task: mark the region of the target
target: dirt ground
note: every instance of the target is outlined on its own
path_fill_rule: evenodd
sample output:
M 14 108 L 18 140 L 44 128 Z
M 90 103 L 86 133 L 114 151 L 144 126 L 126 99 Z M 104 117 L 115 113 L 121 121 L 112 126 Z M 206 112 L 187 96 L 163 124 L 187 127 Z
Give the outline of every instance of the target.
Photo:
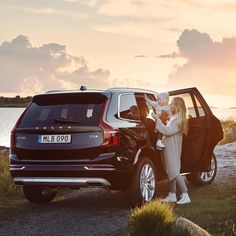
M 61 192 L 55 200 L 50 204 L 37 206 L 29 203 L 25 200 L 19 202 L 20 206 L 5 217 L 0 216 L 0 235 L 58 235 L 124 235 L 127 226 L 128 216 L 130 212 L 129 207 L 125 201 L 122 192 L 117 191 L 111 192 L 107 190 L 99 189 L 82 189 L 78 191 Z M 215 184 L 224 182 L 231 176 L 236 176 L 236 141 L 234 143 L 216 147 L 215 151 L 218 162 L 218 172 L 215 180 Z M 159 183 L 159 196 L 164 196 L 167 192 L 167 185 L 166 181 Z M 191 191 L 194 187 L 188 185 L 190 194 L 191 196 Z

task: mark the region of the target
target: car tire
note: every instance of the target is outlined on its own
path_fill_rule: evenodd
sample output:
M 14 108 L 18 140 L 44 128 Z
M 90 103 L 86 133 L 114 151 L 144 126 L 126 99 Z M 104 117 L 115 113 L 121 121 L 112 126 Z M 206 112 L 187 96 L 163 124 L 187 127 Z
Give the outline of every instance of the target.
M 156 169 L 153 163 L 150 158 L 146 157 L 143 157 L 137 164 L 134 171 L 133 177 L 131 183 L 127 189 L 125 191 L 126 200 L 127 200 L 131 207 L 141 206 L 141 205 L 154 199 L 157 195 L 157 178 Z
M 207 185 L 213 182 L 216 176 L 217 170 L 217 160 L 215 154 L 213 153 L 211 161 L 211 170 L 207 172 L 200 172 L 188 175 L 186 177 L 190 183 L 196 186 L 202 186 Z
M 23 191 L 25 196 L 27 200 L 33 203 L 40 204 L 45 204 L 51 202 L 55 197 L 57 193 L 57 190 L 53 189 L 50 189 L 39 186 L 23 186 Z

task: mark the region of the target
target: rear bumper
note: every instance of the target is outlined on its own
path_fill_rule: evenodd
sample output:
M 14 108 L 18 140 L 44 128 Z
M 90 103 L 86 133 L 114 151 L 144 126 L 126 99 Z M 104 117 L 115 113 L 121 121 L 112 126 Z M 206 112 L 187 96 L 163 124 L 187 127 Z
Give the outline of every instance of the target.
M 81 177 L 82 178 L 76 177 L 78 178 L 67 177 L 61 178 L 63 177 L 16 177 L 15 176 L 14 181 L 17 185 L 29 185 L 58 186 L 70 186 L 89 187 L 110 187 L 111 183 L 107 180 L 103 178 L 93 178 L 89 177 L 85 178 Z
M 10 171 L 16 185 L 30 185 L 55 186 L 60 186 L 97 187 L 104 187 L 112 189 L 121 189 L 126 187 L 129 183 L 132 177 L 132 169 L 128 168 L 124 169 L 117 169 L 117 166 L 110 164 L 105 164 L 97 163 L 93 164 L 89 163 L 64 163 L 60 162 L 48 163 L 46 162 L 42 163 L 25 161 L 17 160 L 16 162 L 17 157 L 14 155 L 14 161 L 11 161 L 10 167 Z
M 79 165 L 73 164 L 75 165 L 70 165 L 66 164 L 66 165 L 47 164 L 41 165 L 43 164 L 27 164 L 19 165 L 11 164 L 10 167 L 10 171 L 14 177 L 15 174 L 19 175 L 29 173 L 34 176 L 34 173 L 47 173 L 45 172 L 57 173 L 64 172 L 69 174 L 70 172 L 76 174 L 74 173 L 93 171 L 102 171 L 106 172 L 115 171 L 116 169 L 111 165 L 105 165 L 101 164 L 93 165 Z

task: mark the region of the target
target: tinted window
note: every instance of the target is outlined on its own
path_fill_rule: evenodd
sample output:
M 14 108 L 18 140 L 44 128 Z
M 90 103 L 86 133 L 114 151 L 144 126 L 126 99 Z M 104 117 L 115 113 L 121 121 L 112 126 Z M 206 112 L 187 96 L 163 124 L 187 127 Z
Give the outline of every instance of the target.
M 185 102 L 186 107 L 188 115 L 188 118 L 195 118 L 197 117 L 195 109 L 191 95 L 188 93 L 184 93 L 186 94 L 182 94 L 178 95 L 178 96 L 183 98 Z
M 147 104 L 146 100 L 145 99 L 145 94 L 141 93 L 136 93 L 135 95 L 139 111 L 140 119 L 144 124 L 146 122 L 146 118 L 152 119 L 154 120 L 151 115 L 152 111 L 153 113 L 153 108 Z M 153 101 L 156 101 L 155 96 L 152 94 L 146 94 L 149 99 Z
M 119 117 L 121 118 L 135 120 L 140 120 L 139 113 L 136 100 L 134 95 L 132 94 L 124 94 L 120 96 L 120 99 L 119 104 L 120 102 L 119 111 Z
M 204 117 L 205 116 L 205 112 L 199 101 L 196 97 L 197 96 L 194 96 L 195 98 L 196 103 L 198 111 L 200 117 Z
M 149 119 L 153 119 L 154 120 L 151 115 L 153 111 L 153 107 L 149 106 L 148 105 L 149 110 L 148 113 L 148 117 Z M 147 97 L 151 100 L 155 102 L 156 102 L 156 99 L 154 95 L 152 94 L 147 94 Z M 145 102 L 147 105 L 146 101 Z
M 106 97 L 102 95 L 98 94 L 92 94 L 60 95 L 53 95 L 44 95 L 38 96 L 34 98 L 33 102 L 27 110 L 19 126 L 21 128 L 29 127 L 52 126 L 66 124 L 71 125 L 98 125 L 101 113 Z

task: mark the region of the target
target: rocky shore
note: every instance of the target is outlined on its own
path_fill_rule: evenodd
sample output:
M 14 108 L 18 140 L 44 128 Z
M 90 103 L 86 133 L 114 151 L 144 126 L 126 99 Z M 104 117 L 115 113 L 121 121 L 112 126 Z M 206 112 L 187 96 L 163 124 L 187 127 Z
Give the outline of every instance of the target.
M 25 107 L 31 102 L 32 98 L 31 96 L 25 97 L 21 97 L 18 95 L 15 97 L 0 97 L 0 107 Z

